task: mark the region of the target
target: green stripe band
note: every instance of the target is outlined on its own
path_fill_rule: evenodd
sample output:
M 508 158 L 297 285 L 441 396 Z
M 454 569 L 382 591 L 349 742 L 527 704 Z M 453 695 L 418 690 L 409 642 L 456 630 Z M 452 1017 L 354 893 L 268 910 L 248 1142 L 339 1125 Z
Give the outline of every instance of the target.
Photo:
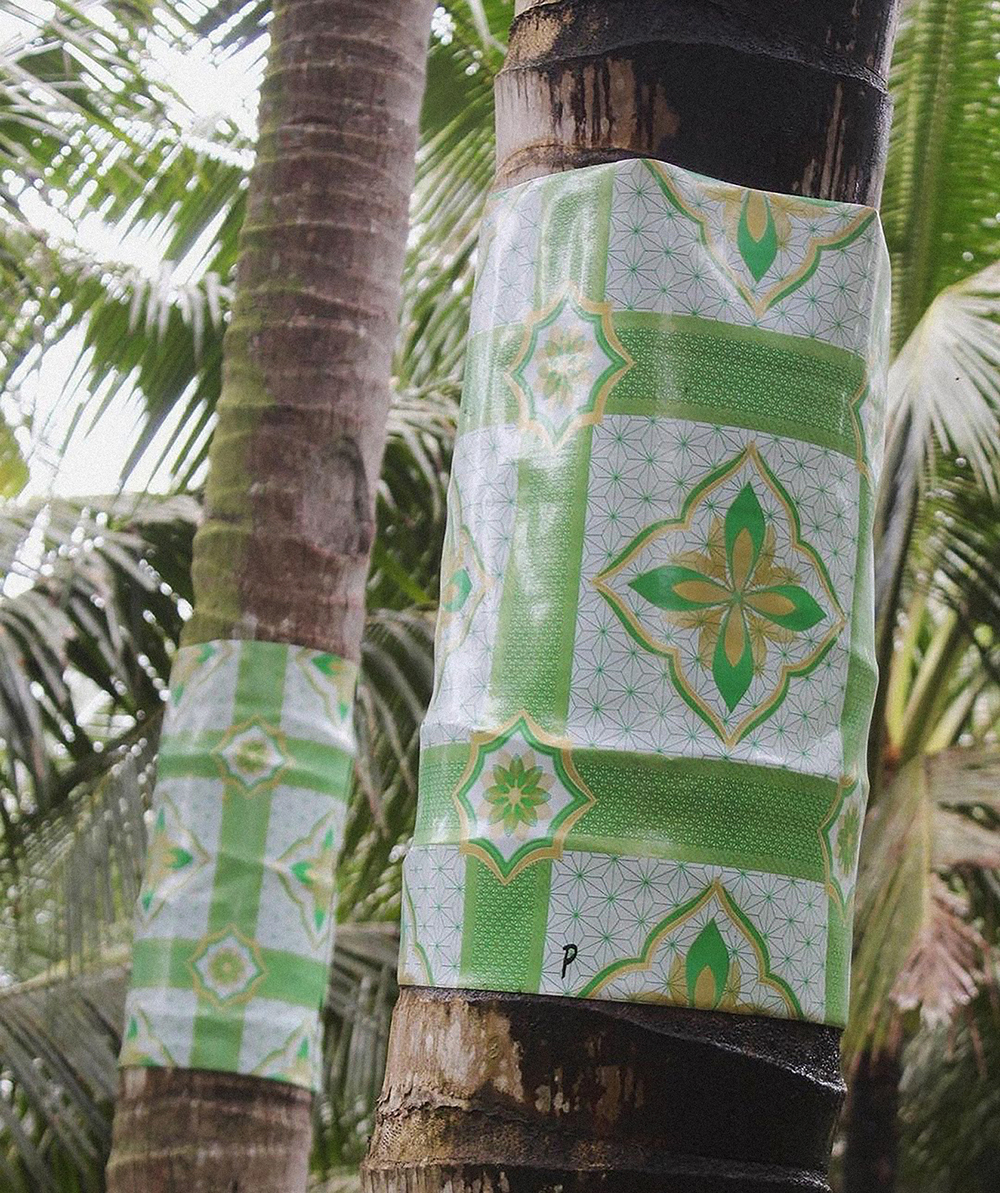
M 321 1076 L 319 1009 L 325 992 L 333 929 L 334 871 L 353 759 L 352 706 L 356 667 L 330 654 L 281 644 L 232 641 L 181 648 L 175 661 L 167 719 L 164 727 L 146 870 L 137 910 L 137 936 L 121 1063 L 125 1065 L 174 1065 L 256 1075 L 316 1088 Z

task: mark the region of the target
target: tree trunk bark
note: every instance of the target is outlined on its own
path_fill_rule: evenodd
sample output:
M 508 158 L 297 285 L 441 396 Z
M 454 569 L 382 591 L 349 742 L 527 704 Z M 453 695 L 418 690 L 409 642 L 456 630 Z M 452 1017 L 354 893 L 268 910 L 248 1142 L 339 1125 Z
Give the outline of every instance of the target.
M 898 1155 L 898 1115 L 901 1069 L 898 1053 L 888 1049 L 876 1057 L 869 1053 L 864 1053 L 852 1078 L 844 1169 L 843 1193 L 891 1193 L 896 1187 Z
M 777 1193 L 782 1190 L 826 1190 L 829 1147 L 843 1093 L 837 1028 L 666 1007 L 409 987 L 403 991 L 395 1013 L 385 1085 L 364 1174 L 368 1193 L 582 1193 L 613 1188 L 617 1193 Z M 735 184 L 822 198 L 876 205 L 880 193 L 890 112 L 886 78 L 897 0 L 820 0 L 792 6 L 779 0 L 520 0 L 506 64 L 497 81 L 498 188 L 557 171 L 636 156 L 655 157 Z
M 390 378 L 432 0 L 280 0 L 275 4 L 269 63 L 261 94 L 258 148 L 240 246 L 236 303 L 225 346 L 225 376 L 206 489 L 206 516 L 194 549 L 195 611 L 184 636 L 187 644 L 223 639 L 253 639 L 319 649 L 355 661 L 359 658 L 369 551 L 374 532 L 374 504 L 390 398 Z M 262 1078 L 176 1069 L 125 1069 L 122 1078 L 108 1177 L 108 1193 L 291 1193 L 305 1188 L 311 1131 L 311 1097 L 307 1090 Z

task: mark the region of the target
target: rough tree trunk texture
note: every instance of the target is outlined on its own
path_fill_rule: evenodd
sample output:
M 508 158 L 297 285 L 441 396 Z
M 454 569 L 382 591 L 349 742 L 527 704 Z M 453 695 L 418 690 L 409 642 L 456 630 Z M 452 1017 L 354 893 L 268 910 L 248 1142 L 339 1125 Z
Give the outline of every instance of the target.
M 274 6 L 271 50 L 260 102 L 258 149 L 240 247 L 235 310 L 225 343 L 225 373 L 206 491 L 206 517 L 194 550 L 195 612 L 186 630 L 186 643 L 238 638 L 297 644 L 358 660 L 364 613 L 364 589 L 374 525 L 374 503 L 390 399 L 390 376 L 432 0 L 280 0 Z M 305 1189 L 310 1137 L 311 1096 L 303 1089 L 255 1077 L 182 1070 L 131 1069 L 123 1072 L 108 1178 L 109 1193 L 289 1193 Z
M 368 1193 L 782 1193 L 828 1190 L 826 1171 L 832 1132 L 843 1095 L 837 1028 L 676 1008 L 410 987 L 404 990 L 395 1011 L 386 1080 L 365 1171 Z M 511 30 L 509 57 L 497 85 L 498 188 L 557 171 L 645 154 L 736 184 L 870 205 L 879 199 L 890 115 L 885 83 L 895 24 L 894 0 L 523 0 Z
M 896 1051 L 888 1049 L 876 1057 L 867 1052 L 862 1056 L 852 1079 L 849 1106 L 849 1129 L 844 1164 L 843 1193 L 894 1193 L 897 1181 L 899 1132 L 898 1128 L 899 1086 L 901 1075 L 900 1059 Z

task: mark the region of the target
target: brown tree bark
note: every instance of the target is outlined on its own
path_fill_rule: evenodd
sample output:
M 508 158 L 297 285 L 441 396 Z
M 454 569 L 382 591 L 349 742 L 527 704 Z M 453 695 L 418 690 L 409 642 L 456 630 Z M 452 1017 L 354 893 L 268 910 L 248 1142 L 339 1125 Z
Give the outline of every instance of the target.
M 843 1094 L 837 1028 L 673 1008 L 409 987 L 397 1004 L 384 1089 L 364 1175 L 368 1193 L 588 1193 L 782 1193 L 828 1190 L 826 1171 L 833 1128 Z M 822 198 L 878 203 L 890 115 L 886 81 L 897 0 L 586 0 L 520 0 L 506 64 L 497 81 L 498 188 L 551 172 L 640 155 L 655 157 L 734 183 Z
M 868 1052 L 861 1056 L 851 1081 L 851 1096 L 848 1104 L 849 1124 L 844 1162 L 843 1193 L 892 1193 L 896 1189 L 898 1166 L 899 1125 L 898 1120 L 901 1067 L 898 1052 L 892 1047 L 876 1056 Z
M 206 490 L 206 516 L 194 548 L 195 611 L 184 636 L 187 643 L 233 638 L 292 643 L 359 659 L 375 498 L 390 398 L 390 377 L 432 0 L 279 0 L 274 6 L 271 49 L 260 104 L 258 148 L 241 239 L 235 310 L 225 343 L 225 372 Z M 311 1130 L 309 1092 L 261 1078 L 173 1069 L 123 1071 L 108 1176 L 108 1193 L 294 1193 L 305 1188 Z

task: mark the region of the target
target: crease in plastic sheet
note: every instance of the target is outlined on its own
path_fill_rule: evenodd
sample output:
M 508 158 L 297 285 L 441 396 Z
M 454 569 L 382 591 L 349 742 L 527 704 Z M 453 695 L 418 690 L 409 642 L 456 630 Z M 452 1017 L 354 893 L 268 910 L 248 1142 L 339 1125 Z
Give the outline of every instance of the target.
M 636 160 L 582 169 L 527 183 L 493 198 L 482 229 L 462 410 L 450 489 L 432 706 L 423 727 L 418 822 L 404 866 L 400 980 L 425 985 L 664 1003 L 844 1024 L 847 1012 L 852 910 L 866 787 L 865 748 L 875 689 L 872 572 L 873 491 L 881 461 L 889 301 L 888 259 L 876 212 L 866 207 L 747 190 L 656 162 Z
M 334 880 L 355 749 L 352 719 L 356 666 L 330 654 L 289 645 L 252 641 L 214 641 L 178 650 L 161 742 L 145 875 L 137 906 L 133 966 L 120 1064 L 174 1066 L 257 1075 L 319 1089 L 321 1070 L 320 1008 L 325 995 L 334 934 Z

